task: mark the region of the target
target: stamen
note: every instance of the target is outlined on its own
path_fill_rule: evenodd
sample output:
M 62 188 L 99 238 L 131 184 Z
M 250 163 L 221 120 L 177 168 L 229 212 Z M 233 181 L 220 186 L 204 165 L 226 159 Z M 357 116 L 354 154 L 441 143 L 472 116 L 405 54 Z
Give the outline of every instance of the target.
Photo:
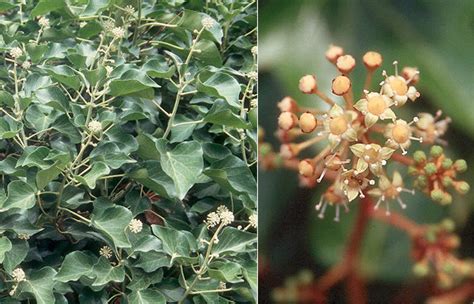
M 327 171 L 327 168 L 324 168 L 320 176 L 317 180 L 317 183 L 320 183 L 324 177 Z
M 386 202 L 385 200 L 386 206 L 386 216 L 389 216 L 391 213 L 390 212 L 388 199 Z
M 346 214 L 348 211 L 349 213 L 349 209 L 346 202 L 344 202 L 342 203 L 345 209 Z
M 360 188 L 359 189 L 359 194 L 360 192 L 359 197 L 361 198 L 365 198 L 365 196 Z
M 323 203 L 324 196 L 321 196 L 319 203 L 315 206 L 315 208 L 318 212 L 321 207 Z
M 407 205 L 403 203 L 403 202 L 400 197 L 397 197 L 397 200 L 400 205 L 402 209 L 406 209 Z
M 409 125 L 413 125 L 411 124 L 415 123 L 419 121 L 419 119 L 416 115 L 410 123 L 407 124 Z
M 334 221 L 339 222 L 340 218 L 340 208 L 339 204 L 335 206 L 335 216 Z
M 369 184 L 371 185 L 375 185 L 375 180 L 371 179 L 370 181 L 369 179 Z
M 408 138 L 412 140 L 419 141 L 421 144 L 423 142 L 423 138 L 421 137 L 415 137 L 412 136 Z
M 407 153 L 407 151 L 403 148 L 404 147 L 400 145 L 400 147 L 402 151 L 402 155 L 406 155 Z
M 395 68 L 395 76 L 398 76 L 398 61 L 394 61 L 393 64 Z
M 382 166 L 384 166 L 388 163 L 387 162 L 386 160 L 382 160 L 381 162 Z
M 379 198 L 375 206 L 374 205 L 374 210 L 376 210 L 380 207 L 379 206 L 383 200 L 383 196 Z
M 382 76 L 386 78 L 388 78 L 388 76 L 386 70 L 383 70 L 382 72 Z
M 414 72 L 412 76 L 408 79 L 406 81 L 407 85 L 408 84 L 413 81 L 414 78 L 420 74 L 420 73 L 418 70 Z
M 324 203 L 322 207 L 321 211 L 318 216 L 321 220 L 322 219 L 324 218 L 324 214 L 328 204 L 329 203 L 325 202 Z

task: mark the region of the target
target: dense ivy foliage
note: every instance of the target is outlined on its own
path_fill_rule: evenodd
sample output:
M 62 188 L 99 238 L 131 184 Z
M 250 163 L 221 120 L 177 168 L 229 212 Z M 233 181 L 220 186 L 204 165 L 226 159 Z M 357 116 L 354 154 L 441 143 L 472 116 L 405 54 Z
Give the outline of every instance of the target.
M 29 1 L 1 0 L 0 5 L 0 50 L 3 59 L 0 65 L 0 148 L 1 156 L 0 221 L 1 303 L 201 303 L 256 302 L 256 184 L 255 180 L 256 142 L 256 4 L 250 0 L 170 0 L 166 1 L 76 0 L 67 1 L 51 0 Z

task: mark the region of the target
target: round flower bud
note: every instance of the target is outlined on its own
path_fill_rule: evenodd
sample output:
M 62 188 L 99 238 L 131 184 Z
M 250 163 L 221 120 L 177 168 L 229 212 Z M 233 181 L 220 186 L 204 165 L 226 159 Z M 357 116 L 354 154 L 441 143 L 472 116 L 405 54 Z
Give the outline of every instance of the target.
M 413 67 L 404 67 L 401 74 L 404 79 L 408 80 L 412 79 L 411 80 L 409 84 L 414 85 L 419 81 L 419 72 L 417 68 Z
M 143 223 L 138 219 L 132 219 L 128 226 L 128 227 L 132 233 L 136 233 L 134 234 L 141 232 L 143 227 Z
M 356 63 L 355 58 L 350 55 L 344 55 L 337 58 L 336 65 L 338 69 L 341 73 L 346 74 L 350 73 L 355 67 Z
M 417 168 L 413 166 L 409 166 L 408 169 L 408 174 L 411 175 L 416 175 L 418 173 L 418 169 Z
M 442 155 L 443 153 L 443 149 L 442 147 L 438 145 L 435 145 L 431 147 L 430 151 L 430 155 L 434 157 L 438 157 Z
M 467 170 L 467 164 L 465 160 L 463 159 L 459 159 L 455 161 L 454 166 L 455 170 L 459 172 L 463 172 Z
M 430 162 L 425 165 L 424 170 L 427 175 L 432 175 L 436 173 L 437 172 L 437 168 L 435 164 Z
M 214 26 L 215 22 L 213 18 L 209 17 L 206 17 L 202 19 L 202 26 L 207 30 L 209 30 Z
M 420 150 L 416 151 L 413 155 L 413 157 L 416 163 L 421 163 L 425 162 L 427 158 L 426 159 L 426 155 L 423 151 Z
M 120 39 L 124 37 L 125 35 L 125 30 L 123 28 L 119 27 L 116 27 L 111 30 L 112 34 L 113 35 L 115 39 Z
M 298 124 L 298 120 L 297 116 L 293 113 L 289 112 L 283 112 L 279 115 L 278 120 L 278 124 L 281 129 L 287 131 L 291 129 L 297 125 Z
M 283 159 L 291 159 L 297 155 L 294 144 L 282 144 L 280 147 L 280 155 L 281 155 Z
M 258 53 L 258 47 L 257 46 L 253 46 L 251 49 L 251 51 L 252 55 L 256 56 Z
M 351 80 L 347 77 L 343 75 L 340 75 L 333 79 L 332 84 L 332 91 L 335 95 L 342 96 L 346 94 L 350 90 L 351 86 Z
M 287 96 L 283 98 L 277 105 L 281 112 L 296 112 L 298 111 L 298 107 L 296 101 L 292 98 L 288 96 Z
M 15 59 L 20 57 L 24 54 L 23 53 L 22 49 L 18 47 L 15 47 L 11 49 L 9 53 L 11 57 Z
M 315 168 L 311 160 L 310 159 L 306 159 L 301 161 L 300 161 L 298 166 L 299 174 L 305 177 L 310 177 L 314 176 L 315 172 Z
M 453 161 L 449 158 L 445 158 L 445 160 L 444 158 L 441 164 L 444 170 L 448 169 L 453 165 Z
M 444 196 L 444 192 L 442 190 L 438 189 L 435 189 L 431 191 L 430 194 L 431 199 L 437 202 L 441 202 L 442 201 Z
M 314 115 L 308 112 L 301 114 L 299 121 L 299 125 L 303 133 L 309 133 L 313 131 L 317 126 L 317 120 Z
M 468 193 L 470 189 L 470 185 L 466 182 L 464 181 L 460 181 L 455 184 L 455 188 L 460 194 L 464 194 Z
M 369 51 L 363 56 L 363 60 L 364 64 L 368 70 L 374 70 L 381 66 L 383 60 L 381 54 L 376 52 L 370 51 Z
M 344 52 L 342 48 L 338 46 L 332 45 L 331 44 L 329 48 L 326 52 L 325 55 L 328 60 L 333 63 L 336 63 L 337 59 L 341 56 L 342 56 Z
M 317 90 L 317 86 L 316 77 L 313 75 L 304 75 L 299 81 L 299 87 L 300 91 L 306 94 L 311 94 L 316 92 Z

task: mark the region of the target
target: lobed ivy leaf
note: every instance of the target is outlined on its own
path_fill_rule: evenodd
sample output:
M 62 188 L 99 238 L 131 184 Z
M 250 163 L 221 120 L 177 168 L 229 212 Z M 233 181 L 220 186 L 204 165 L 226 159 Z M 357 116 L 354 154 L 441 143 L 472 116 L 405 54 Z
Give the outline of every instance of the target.
M 15 208 L 23 209 L 27 209 L 31 208 L 35 205 L 36 201 L 35 194 L 35 190 L 28 183 L 18 180 L 16 180 L 9 183 L 7 187 L 8 197 L 3 203 L 1 210 L 7 210 Z
M 227 126 L 233 128 L 240 128 L 247 129 L 252 127 L 250 123 L 245 121 L 238 115 L 233 112 L 231 107 L 223 100 L 217 100 L 213 105 L 209 111 L 204 118 L 204 121 L 215 124 Z
M 3 236 L 1 237 L 0 238 L 0 263 L 4 263 L 3 262 L 5 258 L 5 254 L 12 249 L 12 244 L 10 240 L 7 237 Z
M 154 289 L 146 289 L 144 290 L 137 290 L 128 295 L 128 299 L 129 303 L 140 304 L 156 304 L 167 303 L 165 297 L 158 290 Z
M 224 98 L 231 106 L 238 108 L 240 107 L 239 101 L 239 97 L 241 89 L 239 84 L 237 80 L 233 77 L 223 72 L 217 72 L 203 71 L 197 75 L 197 89 L 198 91 L 211 96 Z
M 94 210 L 92 214 L 91 221 L 92 226 L 102 232 L 108 237 L 110 238 L 114 245 L 118 248 L 130 248 L 131 245 L 125 231 L 128 225 L 132 219 L 132 214 L 130 210 L 124 207 L 120 206 L 99 206 L 95 205 Z
M 104 176 L 110 173 L 110 168 L 103 162 L 97 162 L 92 165 L 92 169 L 86 174 L 84 176 L 76 175 L 75 177 L 81 184 L 85 185 L 91 189 L 95 189 L 97 181 L 99 178 Z
M 35 298 L 37 304 L 48 304 L 55 303 L 55 298 L 53 293 L 53 289 L 55 284 L 54 278 L 57 272 L 52 268 L 47 266 L 40 269 L 41 270 L 34 271 L 27 275 L 27 280 L 20 283 L 17 291 L 19 294 L 26 293 L 32 294 Z
M 148 89 L 161 87 L 153 81 L 146 73 L 145 71 L 141 70 L 134 69 L 130 69 L 121 75 L 120 79 L 115 79 L 111 81 L 110 86 L 110 95 L 115 96 L 121 96 L 135 94 L 142 92 Z
M 162 241 L 163 247 L 164 252 L 171 257 L 170 264 L 172 264 L 176 261 L 178 263 L 188 263 L 196 260 L 196 258 L 191 257 L 191 253 L 197 249 L 196 241 L 194 237 L 190 232 L 186 231 L 179 231 L 172 228 L 152 225 L 152 230 L 155 235 Z
M 249 246 L 257 242 L 256 234 L 240 230 L 233 227 L 225 227 L 219 237 L 219 241 L 212 249 L 212 253 L 222 256 L 230 254 L 240 253 L 254 251 L 257 249 Z

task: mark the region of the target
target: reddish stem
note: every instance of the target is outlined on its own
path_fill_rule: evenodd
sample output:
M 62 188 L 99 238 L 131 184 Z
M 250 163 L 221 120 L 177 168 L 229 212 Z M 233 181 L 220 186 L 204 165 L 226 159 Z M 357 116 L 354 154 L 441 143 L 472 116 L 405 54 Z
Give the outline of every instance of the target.
M 381 209 L 373 209 L 373 206 L 370 215 L 371 217 L 384 222 L 406 232 L 410 237 L 414 237 L 424 232 L 425 229 L 421 226 L 417 224 L 401 214 L 392 212 L 388 217 L 385 210 Z
M 359 211 L 354 228 L 350 236 L 344 256 L 341 262 L 334 266 L 320 279 L 318 283 L 320 290 L 326 291 L 343 279 L 351 272 L 355 271 L 357 258 L 359 253 L 366 228 L 369 221 L 370 208 L 372 204 L 369 197 L 367 195 L 361 202 L 359 209 Z
M 471 300 L 474 295 L 474 282 L 470 281 L 462 285 L 443 294 L 433 297 L 429 298 L 427 302 L 429 304 L 443 304 L 462 303 L 466 303 L 465 300 Z
M 402 164 L 409 166 L 414 164 L 414 160 L 412 158 L 399 154 L 393 154 L 392 157 L 392 159 Z

